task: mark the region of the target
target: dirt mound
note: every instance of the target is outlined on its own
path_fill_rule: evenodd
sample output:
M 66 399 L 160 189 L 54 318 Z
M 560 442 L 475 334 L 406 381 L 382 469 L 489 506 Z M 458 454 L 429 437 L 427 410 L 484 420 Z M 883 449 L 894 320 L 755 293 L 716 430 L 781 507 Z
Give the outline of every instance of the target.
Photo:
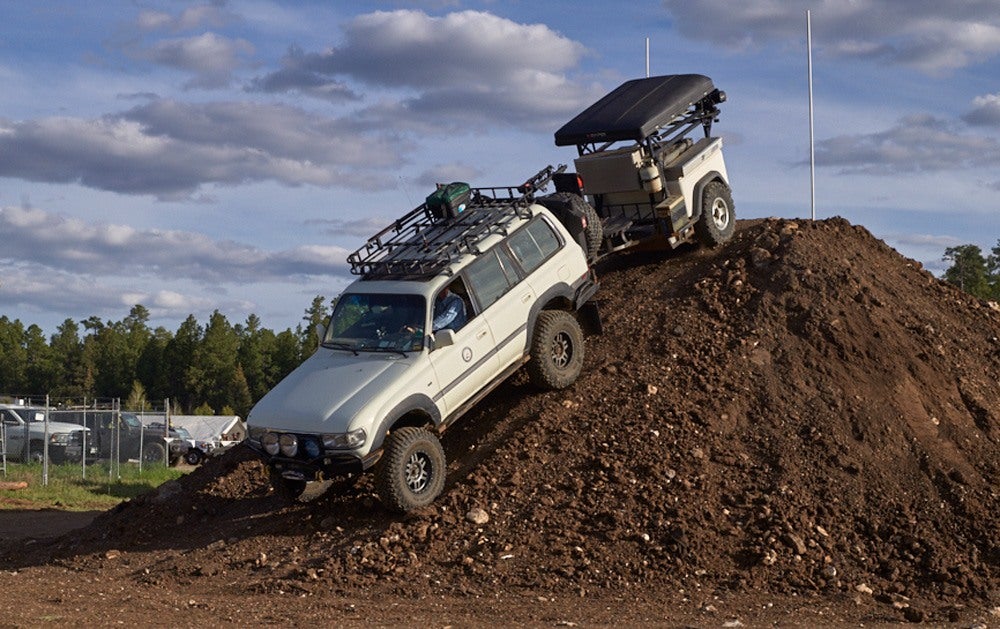
M 446 491 L 433 507 L 404 517 L 390 516 L 378 503 L 368 478 L 349 490 L 286 507 L 269 493 L 260 463 L 242 448 L 163 488 L 104 515 L 88 529 L 44 551 L 66 565 L 88 570 L 114 552 L 157 551 L 156 568 L 136 573 L 137 581 L 158 585 L 218 579 L 245 592 L 359 593 L 375 586 L 412 597 L 440 593 L 475 594 L 520 588 L 584 595 L 595 590 L 627 589 L 708 600 L 725 592 L 870 594 L 913 619 L 944 617 L 963 600 L 1000 601 L 1000 495 L 1000 313 L 932 277 L 860 228 L 836 219 L 813 223 L 772 220 L 743 223 L 732 242 L 718 250 L 622 257 L 602 271 L 601 306 L 606 334 L 588 339 L 585 373 L 565 392 L 537 393 L 520 374 L 499 389 L 443 436 L 451 465 Z

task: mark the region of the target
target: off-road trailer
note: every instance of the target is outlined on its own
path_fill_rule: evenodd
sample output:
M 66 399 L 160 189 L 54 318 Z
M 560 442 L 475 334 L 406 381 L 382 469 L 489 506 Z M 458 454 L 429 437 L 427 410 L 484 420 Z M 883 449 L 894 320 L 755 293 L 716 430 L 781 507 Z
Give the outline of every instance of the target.
M 585 211 L 579 201 L 586 198 L 599 220 L 600 244 L 594 258 L 637 245 L 676 247 L 697 238 L 711 247 L 731 238 L 735 225 L 734 205 L 722 152 L 722 138 L 711 136 L 712 123 L 718 121 L 718 105 L 726 100 L 725 93 L 715 88 L 710 77 L 685 73 L 627 81 L 576 116 L 555 133 L 556 146 L 577 146 L 576 173 L 558 173 L 552 177 L 558 192 L 550 197 L 549 205 L 561 203 Z M 705 136 L 699 139 L 688 137 L 700 126 Z

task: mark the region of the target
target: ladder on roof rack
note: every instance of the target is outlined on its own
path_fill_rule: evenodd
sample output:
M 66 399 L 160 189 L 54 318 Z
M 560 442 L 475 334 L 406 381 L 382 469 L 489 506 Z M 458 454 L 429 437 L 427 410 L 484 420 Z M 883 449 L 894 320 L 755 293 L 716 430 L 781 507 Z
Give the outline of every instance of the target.
M 555 175 L 566 170 L 565 164 L 554 167 L 549 165 L 519 186 L 473 188 L 471 198 L 465 211 L 453 218 L 439 218 L 432 215 L 425 202 L 367 240 L 363 246 L 348 256 L 347 260 L 351 266 L 351 273 L 367 279 L 421 279 L 444 273 L 450 273 L 450 266 L 462 256 L 468 254 L 479 255 L 478 243 L 491 234 L 506 234 L 507 225 L 515 218 L 531 218 L 530 208 L 536 192 L 544 189 Z

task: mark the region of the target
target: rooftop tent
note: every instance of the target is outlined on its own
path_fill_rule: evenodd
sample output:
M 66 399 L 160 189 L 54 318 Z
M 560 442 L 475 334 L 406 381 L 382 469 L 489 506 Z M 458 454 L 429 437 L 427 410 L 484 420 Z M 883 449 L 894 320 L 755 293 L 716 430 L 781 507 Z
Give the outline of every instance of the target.
M 593 142 L 612 142 L 629 140 L 640 142 L 686 112 L 690 107 L 710 94 L 715 90 L 712 80 L 706 76 L 695 74 L 667 75 L 627 81 L 576 116 L 555 133 L 555 145 L 560 146 L 575 145 Z

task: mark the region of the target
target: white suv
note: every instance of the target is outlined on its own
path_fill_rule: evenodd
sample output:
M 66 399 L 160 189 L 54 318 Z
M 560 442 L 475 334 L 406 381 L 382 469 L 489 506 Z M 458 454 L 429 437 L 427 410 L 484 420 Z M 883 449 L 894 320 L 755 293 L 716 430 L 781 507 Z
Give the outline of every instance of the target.
M 547 168 L 520 187 L 470 189 L 442 211 L 429 203 L 421 205 L 372 238 L 348 259 L 360 279 L 350 284 L 336 302 L 319 350 L 259 401 L 248 416 L 249 443 L 268 461 L 275 489 L 290 498 L 302 494 L 308 481 L 357 474 L 374 467 L 380 498 L 388 508 L 402 512 L 430 504 L 443 489 L 447 461 L 437 436 L 526 361 L 532 382 L 553 390 L 573 384 L 583 364 L 583 329 L 600 331 L 596 307 L 590 300 L 598 288 L 583 246 L 552 213 L 533 199 L 559 169 Z

